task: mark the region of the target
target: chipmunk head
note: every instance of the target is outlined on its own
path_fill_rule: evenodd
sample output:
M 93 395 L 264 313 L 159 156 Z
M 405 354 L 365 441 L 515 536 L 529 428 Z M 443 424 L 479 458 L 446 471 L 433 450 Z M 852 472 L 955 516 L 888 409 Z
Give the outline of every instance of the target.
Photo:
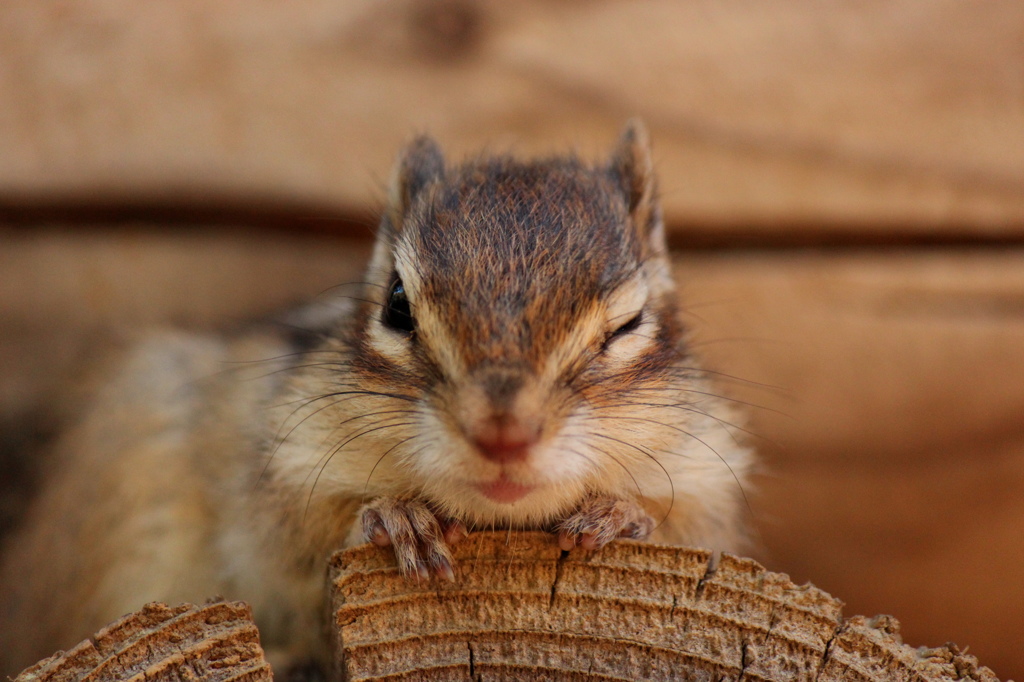
M 478 523 L 541 523 L 594 491 L 633 495 L 671 484 L 658 456 L 677 436 L 670 429 L 640 422 L 638 402 L 650 403 L 675 380 L 671 367 L 679 362 L 680 336 L 646 132 L 638 122 L 629 124 L 609 162 L 590 166 L 573 157 L 526 163 L 506 157 L 489 157 L 448 168 L 435 142 L 422 136 L 403 151 L 395 170 L 388 207 L 371 265 L 362 326 L 355 332 L 353 368 L 366 384 L 402 403 L 402 426 L 393 430 L 394 447 L 379 461 L 373 478 L 423 494 L 445 510 Z

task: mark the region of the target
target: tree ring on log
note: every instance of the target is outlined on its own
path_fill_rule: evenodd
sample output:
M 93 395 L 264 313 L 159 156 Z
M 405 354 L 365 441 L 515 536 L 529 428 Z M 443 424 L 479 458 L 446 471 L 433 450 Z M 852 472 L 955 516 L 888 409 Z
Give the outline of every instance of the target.
M 271 668 L 265 659 L 249 605 L 241 602 L 212 601 L 200 606 L 187 604 L 171 607 L 161 603 L 152 603 L 112 623 L 70 650 L 59 652 L 20 673 L 14 682 L 69 682 L 73 680 L 96 682 L 199 680 L 206 682 L 259 682 L 272 680 Z
M 842 618 L 843 603 L 812 585 L 796 586 L 786 575 L 770 572 L 752 560 L 726 555 L 712 568 L 710 551 L 619 541 L 599 551 L 562 553 L 548 534 L 521 532 L 475 533 L 454 548 L 459 573 L 454 583 L 410 581 L 399 576 L 390 552 L 368 544 L 338 553 L 331 561 L 334 655 L 338 677 L 345 680 L 471 680 L 485 679 L 606 680 L 804 680 L 997 680 L 993 673 L 954 645 L 916 649 L 901 643 L 897 620 L 887 616 Z
M 355 680 L 712 680 L 856 682 L 969 680 L 999 682 L 994 674 L 954 644 L 933 648 L 911 648 L 900 641 L 898 621 L 888 616 L 842 618 L 842 602 L 811 585 L 796 586 L 786 575 L 770 572 L 752 560 L 726 555 L 713 567 L 709 551 L 619 540 L 598 552 L 561 552 L 550 535 L 530 532 L 474 533 L 453 548 L 459 571 L 455 583 L 402 579 L 389 551 L 369 544 L 338 552 L 330 562 L 331 632 L 336 679 Z M 117 621 L 67 652 L 60 652 L 23 671 L 14 682 L 185 680 L 252 682 L 272 679 L 248 605 L 218 601 L 201 606 L 152 604 Z

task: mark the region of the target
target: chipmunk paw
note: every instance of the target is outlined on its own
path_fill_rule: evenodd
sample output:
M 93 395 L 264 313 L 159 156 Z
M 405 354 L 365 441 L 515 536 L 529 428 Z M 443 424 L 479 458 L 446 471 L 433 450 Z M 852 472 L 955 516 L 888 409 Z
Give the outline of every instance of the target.
M 440 516 L 426 503 L 420 500 L 391 497 L 381 497 L 365 505 L 361 512 L 361 526 L 366 540 L 382 547 L 392 546 L 400 573 L 404 576 L 423 580 L 435 576 L 454 582 L 455 575 L 449 546 L 466 536 L 466 528 L 461 522 Z
M 623 537 L 634 539 L 645 539 L 655 527 L 655 521 L 638 502 L 609 496 L 593 496 L 585 500 L 576 511 L 555 526 L 560 548 L 567 551 L 579 546 L 587 550 L 600 549 L 616 538 Z

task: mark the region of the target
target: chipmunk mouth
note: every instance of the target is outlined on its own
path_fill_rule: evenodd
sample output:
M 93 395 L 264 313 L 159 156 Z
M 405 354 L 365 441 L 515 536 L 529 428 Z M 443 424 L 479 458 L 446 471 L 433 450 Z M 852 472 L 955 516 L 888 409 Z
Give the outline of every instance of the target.
M 535 486 L 518 483 L 510 479 L 503 471 L 496 480 L 488 483 L 478 484 L 476 486 L 483 496 L 495 502 L 503 504 L 511 504 L 523 498 L 535 489 Z

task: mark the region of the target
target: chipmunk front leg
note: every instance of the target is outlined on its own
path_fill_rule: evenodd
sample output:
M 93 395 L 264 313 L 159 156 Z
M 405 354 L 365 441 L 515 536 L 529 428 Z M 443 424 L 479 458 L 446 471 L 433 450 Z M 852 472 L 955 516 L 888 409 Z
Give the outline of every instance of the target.
M 454 580 L 453 562 L 449 546 L 466 536 L 466 527 L 459 521 L 438 515 L 429 505 L 422 500 L 396 497 L 380 497 L 365 505 L 360 512 L 362 532 L 366 540 L 382 547 L 392 546 L 401 573 L 405 576 L 428 579 L 432 574 L 450 581 Z
M 602 495 L 595 495 L 585 499 L 575 511 L 555 526 L 560 548 L 567 551 L 579 546 L 587 550 L 600 549 L 616 538 L 623 537 L 640 540 L 647 538 L 655 526 L 655 521 L 637 501 Z

